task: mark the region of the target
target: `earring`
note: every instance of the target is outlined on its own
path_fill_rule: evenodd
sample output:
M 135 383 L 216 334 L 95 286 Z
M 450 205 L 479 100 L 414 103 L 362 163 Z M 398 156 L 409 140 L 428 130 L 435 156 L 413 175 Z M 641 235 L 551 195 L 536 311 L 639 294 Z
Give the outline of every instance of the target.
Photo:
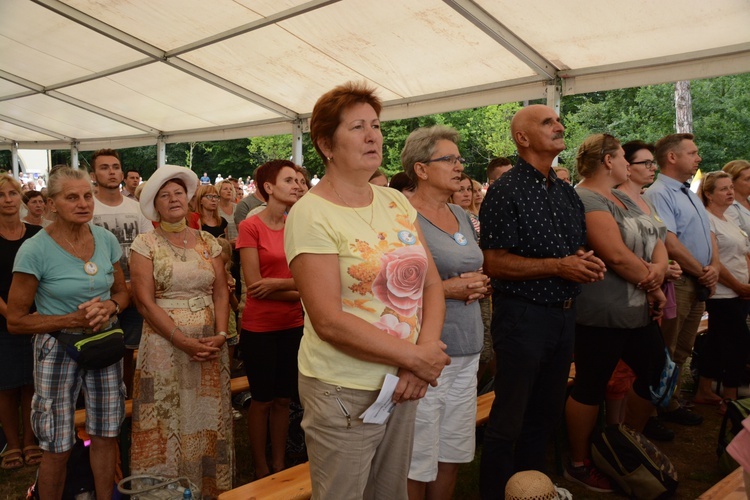
M 326 161 L 331 162 L 333 158 L 334 157 L 329 156 L 325 158 L 328 160 Z

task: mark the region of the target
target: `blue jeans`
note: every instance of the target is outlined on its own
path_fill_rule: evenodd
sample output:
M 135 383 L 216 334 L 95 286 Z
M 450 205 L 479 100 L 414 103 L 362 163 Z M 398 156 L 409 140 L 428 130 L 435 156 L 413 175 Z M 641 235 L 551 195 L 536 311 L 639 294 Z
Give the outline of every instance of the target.
M 547 443 L 560 422 L 565 401 L 567 380 L 572 360 L 575 331 L 575 306 L 569 309 L 551 308 L 506 296 L 492 298 L 495 310 L 492 323 L 492 333 L 497 362 L 495 385 L 495 398 L 485 432 L 480 472 L 480 490 L 482 499 L 504 499 L 506 482 L 516 472 L 526 470 L 544 471 Z

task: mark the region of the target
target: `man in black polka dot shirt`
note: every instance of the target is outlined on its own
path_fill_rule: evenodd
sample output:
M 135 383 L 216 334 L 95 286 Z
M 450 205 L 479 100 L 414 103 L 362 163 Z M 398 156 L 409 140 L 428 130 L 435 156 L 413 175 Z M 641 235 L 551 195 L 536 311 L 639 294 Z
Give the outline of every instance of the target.
M 511 132 L 519 154 L 518 164 L 490 187 L 480 211 L 481 232 L 480 243 L 484 253 L 484 272 L 494 280 L 492 333 L 497 362 L 494 402 L 485 434 L 480 475 L 480 491 L 483 499 L 504 498 L 505 484 L 513 473 L 524 470 L 544 470 L 547 443 L 562 415 L 568 373 L 572 359 L 575 324 L 575 300 L 582 284 L 601 280 L 606 266 L 591 252 L 583 252 L 586 234 L 583 204 L 571 186 L 558 179 L 552 167 L 554 159 L 565 147 L 563 126 L 553 108 L 535 104 L 518 111 L 511 122 Z

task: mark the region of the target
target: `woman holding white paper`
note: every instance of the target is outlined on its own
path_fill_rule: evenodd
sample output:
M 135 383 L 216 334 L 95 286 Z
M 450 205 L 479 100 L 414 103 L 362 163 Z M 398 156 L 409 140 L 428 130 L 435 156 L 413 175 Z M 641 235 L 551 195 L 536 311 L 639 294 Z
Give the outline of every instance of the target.
M 416 400 L 423 397 L 429 384 L 435 384 L 444 366 L 450 361 L 439 338 L 444 314 L 444 303 L 441 282 L 418 225 L 416 212 L 400 192 L 367 183 L 382 161 L 382 141 L 379 117 L 380 101 L 367 86 L 350 83 L 337 87 L 320 98 L 313 109 L 310 126 L 311 140 L 326 166 L 326 173 L 319 183 L 292 207 L 285 226 L 285 252 L 306 313 L 303 336 L 298 357 L 300 398 L 305 409 L 302 423 L 309 456 L 313 498 L 358 499 L 403 499 L 407 498 L 406 475 L 411 454 Z M 384 425 L 366 424 L 358 417 L 376 400 L 387 374 L 400 376 L 393 398 L 397 405 Z

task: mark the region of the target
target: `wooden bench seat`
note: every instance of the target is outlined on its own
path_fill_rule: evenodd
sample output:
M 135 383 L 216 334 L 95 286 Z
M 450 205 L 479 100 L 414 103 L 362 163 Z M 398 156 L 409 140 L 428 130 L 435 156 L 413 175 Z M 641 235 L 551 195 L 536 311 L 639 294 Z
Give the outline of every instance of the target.
M 698 497 L 699 500 L 745 500 L 749 498 L 745 490 L 745 486 L 741 466 L 733 472 L 725 477 L 711 488 Z
M 295 466 L 261 479 L 244 485 L 226 492 L 219 495 L 219 500 L 253 500 L 257 499 L 286 500 L 306 500 L 311 498 L 312 490 L 309 469 L 309 461 Z

